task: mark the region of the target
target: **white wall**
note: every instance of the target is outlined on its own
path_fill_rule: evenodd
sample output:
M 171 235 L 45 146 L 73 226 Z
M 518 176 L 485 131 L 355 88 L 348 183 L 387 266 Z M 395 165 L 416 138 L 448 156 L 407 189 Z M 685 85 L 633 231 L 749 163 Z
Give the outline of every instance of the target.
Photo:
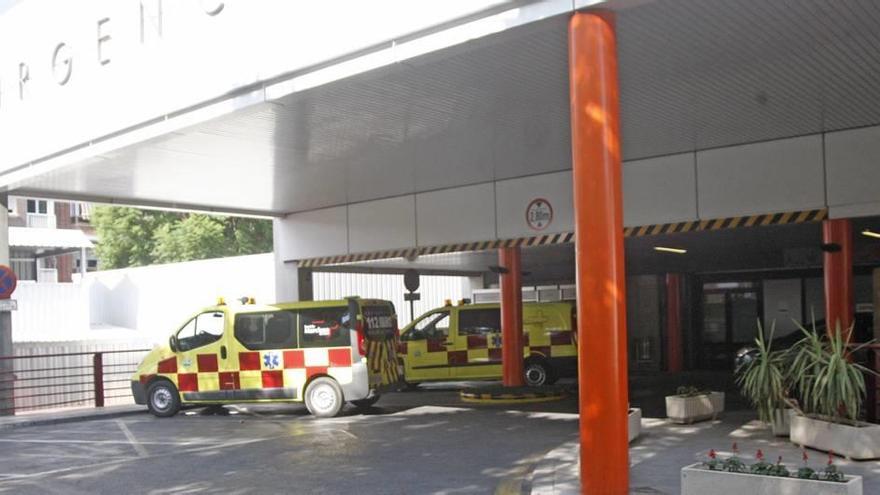
M 13 313 L 13 341 L 17 343 L 30 342 L 52 342 L 57 345 L 72 341 L 126 342 L 142 346 L 161 342 L 189 316 L 204 307 L 215 304 L 217 297 L 223 297 L 230 302 L 243 296 L 251 296 L 264 303 L 276 302 L 274 260 L 272 253 L 96 272 L 88 273 L 83 282 L 60 284 L 21 282 L 14 295 L 20 309 Z M 409 304 L 403 301 L 404 288 L 402 275 L 323 273 L 314 273 L 314 299 L 329 299 L 355 295 L 363 297 L 388 299 L 395 303 L 402 325 L 410 321 Z M 424 300 L 416 303 L 416 314 L 441 305 L 448 299 L 455 301 L 468 296 L 472 282 L 465 277 L 422 276 L 420 291 Z

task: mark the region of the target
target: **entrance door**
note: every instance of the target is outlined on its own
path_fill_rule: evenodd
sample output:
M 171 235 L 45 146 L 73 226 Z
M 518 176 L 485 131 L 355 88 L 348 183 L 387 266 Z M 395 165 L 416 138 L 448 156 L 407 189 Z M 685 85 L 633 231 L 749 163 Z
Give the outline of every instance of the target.
M 744 346 L 752 344 L 757 334 L 757 323 L 761 310 L 760 305 L 761 297 L 759 287 L 750 283 L 718 283 L 704 285 L 702 306 L 703 318 L 701 337 L 700 367 L 706 369 L 732 369 L 736 351 Z
M 221 351 L 225 346 L 225 313 L 219 310 L 201 313 L 188 322 L 176 335 L 177 343 L 177 386 L 183 398 L 188 401 L 216 400 L 226 398 L 220 390 L 219 370 L 225 363 L 227 355 Z
M 442 310 L 426 314 L 418 320 L 412 329 L 400 337 L 406 348 L 405 371 L 405 378 L 408 382 L 412 383 L 424 380 L 445 380 L 450 378 L 450 364 L 448 359 L 449 349 L 454 343 L 449 340 L 451 315 L 449 310 Z

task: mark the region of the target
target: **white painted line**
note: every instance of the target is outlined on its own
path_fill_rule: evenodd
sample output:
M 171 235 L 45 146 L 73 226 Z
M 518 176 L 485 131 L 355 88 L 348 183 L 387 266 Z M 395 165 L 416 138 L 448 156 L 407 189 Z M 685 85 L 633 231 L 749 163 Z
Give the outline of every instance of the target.
M 140 442 L 136 438 L 128 428 L 122 420 L 117 419 L 116 422 L 117 424 L 124 434 L 133 448 L 140 457 L 147 457 L 149 454 Z
M 127 440 L 83 440 L 61 439 L 54 440 L 40 439 L 0 439 L 1 443 L 24 443 L 47 444 L 75 444 L 108 445 L 128 445 L 131 443 Z M 146 445 L 188 446 L 196 444 L 196 442 L 169 442 L 149 441 L 139 442 Z
M 0 481 L 5 482 L 13 482 L 37 478 L 74 471 L 98 467 L 106 467 L 112 465 L 129 463 L 134 460 L 141 461 L 145 458 L 139 457 L 127 457 L 122 459 L 107 460 L 91 464 L 74 466 L 33 473 L 17 474 L 19 473 L 0 473 Z M 182 454 L 187 454 L 194 453 L 216 449 L 221 449 L 276 439 L 279 437 L 270 437 L 268 438 L 249 439 L 229 442 L 220 444 L 181 450 L 169 453 L 153 454 L 146 455 L 146 458 L 161 457 L 166 457 Z

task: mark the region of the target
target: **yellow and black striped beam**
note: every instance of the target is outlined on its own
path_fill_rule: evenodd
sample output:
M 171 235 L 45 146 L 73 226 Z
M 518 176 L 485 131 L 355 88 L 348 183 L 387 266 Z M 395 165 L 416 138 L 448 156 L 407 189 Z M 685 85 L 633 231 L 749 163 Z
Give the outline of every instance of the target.
M 392 250 L 306 259 L 298 261 L 299 267 L 313 267 L 396 258 L 408 258 L 425 255 L 459 252 L 492 250 L 504 247 L 526 247 L 570 243 L 574 241 L 574 233 L 568 232 L 502 240 L 484 241 Z M 827 216 L 827 209 L 811 210 L 754 215 L 641 226 L 624 228 L 624 237 L 637 237 L 762 226 L 805 223 L 823 221 Z

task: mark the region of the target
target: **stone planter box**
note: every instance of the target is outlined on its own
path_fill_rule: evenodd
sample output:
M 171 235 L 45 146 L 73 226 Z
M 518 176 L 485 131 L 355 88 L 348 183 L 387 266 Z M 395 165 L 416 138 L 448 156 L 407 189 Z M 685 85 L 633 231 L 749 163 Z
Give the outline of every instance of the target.
M 714 391 L 707 394 L 688 397 L 684 396 L 676 395 L 666 397 L 666 406 L 667 418 L 675 423 L 684 424 L 688 424 L 709 419 L 715 419 L 720 413 L 724 411 L 724 393 Z
M 640 435 L 641 425 L 642 413 L 640 408 L 630 408 L 628 414 L 628 440 L 630 443 Z
M 775 436 L 790 436 L 790 425 L 791 417 L 794 413 L 793 409 L 788 409 L 778 410 L 774 413 L 774 417 L 771 426 L 772 431 Z
M 704 495 L 708 494 L 719 495 L 777 495 L 781 494 L 790 495 L 863 495 L 862 476 L 846 476 L 846 482 L 835 482 L 766 476 L 718 471 L 711 471 L 701 467 L 700 462 L 681 469 L 681 495 Z
M 790 438 L 791 442 L 802 447 L 809 447 L 824 451 L 831 451 L 852 460 L 867 460 L 880 458 L 880 425 L 861 423 L 856 426 L 836 423 L 816 418 L 794 414 L 791 418 Z

